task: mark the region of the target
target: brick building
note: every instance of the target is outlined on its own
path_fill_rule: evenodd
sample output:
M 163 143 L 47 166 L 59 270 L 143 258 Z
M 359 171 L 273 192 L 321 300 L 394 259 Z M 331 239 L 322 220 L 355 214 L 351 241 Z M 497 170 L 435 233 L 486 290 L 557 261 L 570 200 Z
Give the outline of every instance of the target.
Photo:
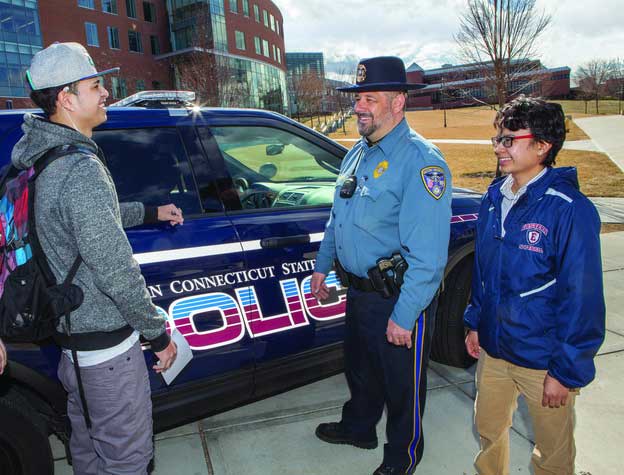
M 144 89 L 191 88 L 210 105 L 233 105 L 265 108 L 284 112 L 288 106 L 282 13 L 268 0 L 0 0 L 0 108 L 31 106 L 24 80 L 24 72 L 35 52 L 54 42 L 76 41 L 86 46 L 99 69 L 121 66 L 121 74 L 105 78 L 113 101 Z M 203 90 L 193 87 L 192 77 L 204 77 Z
M 440 68 L 425 70 L 414 62 L 407 70 L 407 75 L 410 82 L 427 84 L 426 88 L 410 91 L 408 99 L 408 109 L 426 108 L 459 107 L 491 102 L 495 101 L 492 86 L 486 78 L 492 67 L 491 63 L 478 63 L 454 66 L 450 65 L 444 65 Z M 570 92 L 570 67 L 545 68 L 538 60 L 512 62 L 512 80 L 508 86 L 512 97 L 519 94 L 533 95 L 549 98 L 563 98 L 568 96 Z

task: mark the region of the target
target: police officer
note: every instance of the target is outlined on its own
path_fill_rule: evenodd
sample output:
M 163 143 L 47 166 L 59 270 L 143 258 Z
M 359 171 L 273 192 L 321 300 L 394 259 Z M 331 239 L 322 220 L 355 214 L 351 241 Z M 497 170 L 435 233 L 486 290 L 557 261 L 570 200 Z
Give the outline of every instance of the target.
M 426 393 L 426 378 L 431 332 L 437 304 L 436 294 L 442 278 L 447 258 L 451 212 L 451 176 L 440 151 L 409 127 L 405 119 L 406 91 L 425 86 L 408 83 L 403 61 L 395 57 L 376 57 L 361 61 L 357 67 L 356 84 L 338 89 L 355 93 L 355 110 L 358 130 L 362 138 L 345 157 L 337 183 L 333 206 L 318 255 L 311 285 L 318 300 L 326 299 L 329 291 L 324 281 L 336 258 L 348 286 L 346 310 L 345 371 L 352 398 L 344 404 L 341 422 L 319 424 L 315 434 L 323 441 L 336 444 L 347 444 L 366 449 L 377 448 L 376 425 L 387 405 L 387 440 L 381 465 L 374 471 L 374 475 L 412 474 L 423 454 L 422 418 Z M 373 277 L 379 276 L 379 263 L 395 254 L 408 265 L 399 291 L 396 284 L 382 289 Z M 386 284 L 397 272 L 383 274 Z

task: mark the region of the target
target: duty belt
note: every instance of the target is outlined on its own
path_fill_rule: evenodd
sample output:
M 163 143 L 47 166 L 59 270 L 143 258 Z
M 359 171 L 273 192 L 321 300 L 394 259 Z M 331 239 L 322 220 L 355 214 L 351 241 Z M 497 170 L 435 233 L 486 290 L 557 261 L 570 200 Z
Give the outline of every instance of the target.
M 373 285 L 370 279 L 366 278 L 362 278 L 352 273 L 346 272 L 348 279 L 349 285 L 354 288 L 360 291 L 369 292 L 375 292 L 376 290 Z

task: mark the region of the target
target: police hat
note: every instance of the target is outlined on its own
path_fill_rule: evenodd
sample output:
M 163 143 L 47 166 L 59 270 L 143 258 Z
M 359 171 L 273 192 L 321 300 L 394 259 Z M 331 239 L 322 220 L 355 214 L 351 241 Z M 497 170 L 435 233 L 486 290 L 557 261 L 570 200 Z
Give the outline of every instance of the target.
M 356 84 L 343 87 L 338 87 L 337 90 L 348 92 L 393 91 L 405 91 L 411 89 L 418 89 L 426 87 L 426 84 L 412 83 L 408 83 L 404 63 L 400 58 L 391 56 L 383 56 L 361 60 L 357 66 L 356 79 Z

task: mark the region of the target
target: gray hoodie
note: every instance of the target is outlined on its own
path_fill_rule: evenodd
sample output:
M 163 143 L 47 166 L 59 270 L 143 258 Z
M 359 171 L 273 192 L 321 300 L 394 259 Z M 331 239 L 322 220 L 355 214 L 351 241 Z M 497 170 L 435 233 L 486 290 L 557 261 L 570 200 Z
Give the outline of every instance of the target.
M 125 338 L 129 326 L 140 333 L 151 342 L 153 351 L 160 351 L 168 345 L 170 339 L 165 331 L 165 321 L 152 303 L 143 278 L 123 228 L 143 223 L 145 209 L 141 203 L 119 203 L 115 187 L 108 169 L 97 157 L 98 147 L 92 140 L 75 130 L 26 113 L 22 128 L 24 135 L 15 146 L 12 153 L 12 162 L 18 169 L 30 168 L 46 151 L 57 146 L 69 144 L 92 151 L 93 155 L 78 153 L 64 156 L 53 162 L 41 173 L 36 182 L 35 215 L 38 237 L 49 264 L 58 282 L 63 282 L 78 253 L 82 256 L 83 261 L 73 282 L 81 288 L 84 294 L 84 300 L 81 306 L 71 314 L 71 334 L 94 334 L 92 340 L 101 335 L 121 335 L 118 340 Z M 96 349 L 114 345 L 120 341 L 103 338 L 107 342 L 103 346 L 93 342 L 79 349 Z M 57 329 L 67 334 L 63 318 Z

